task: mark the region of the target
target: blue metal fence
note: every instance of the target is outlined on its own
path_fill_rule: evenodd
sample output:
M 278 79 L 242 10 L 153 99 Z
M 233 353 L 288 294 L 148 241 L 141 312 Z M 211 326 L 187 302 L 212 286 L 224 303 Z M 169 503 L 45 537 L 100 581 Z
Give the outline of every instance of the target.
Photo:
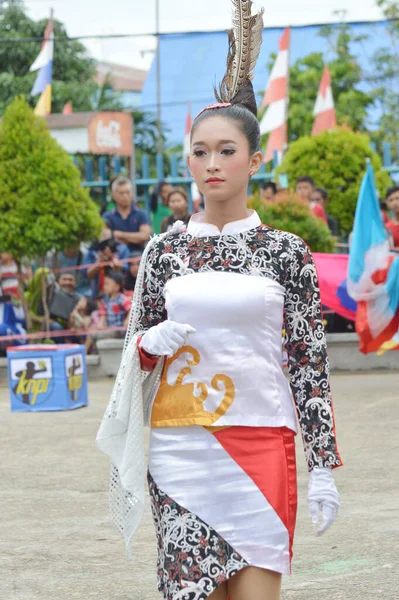
M 166 170 L 163 155 L 158 154 L 154 158 L 143 154 L 140 164 L 136 165 L 135 191 L 137 200 L 149 214 L 150 210 L 150 197 L 152 191 L 162 180 L 172 184 L 187 187 L 189 202 L 189 211 L 193 210 L 193 201 L 191 193 L 191 185 L 194 181 L 190 176 L 181 156 L 172 153 L 169 162 L 170 167 Z M 89 157 L 75 157 L 73 159 L 76 165 L 82 170 L 82 186 L 100 194 L 104 205 L 110 197 L 110 185 L 113 178 L 121 174 L 128 176 L 128 162 L 118 157 L 111 157 L 101 156 L 97 158 Z M 250 185 L 275 178 L 275 171 L 267 172 L 264 164 L 259 172 L 253 176 Z
M 166 169 L 163 155 L 151 156 L 143 155 L 140 162 L 136 165 L 135 196 L 138 202 L 149 214 L 150 210 L 150 198 L 152 190 L 157 186 L 160 181 L 166 181 L 172 184 L 186 187 L 189 199 L 189 210 L 192 211 L 193 207 L 191 188 L 193 181 L 189 174 L 181 155 L 173 154 L 168 159 L 168 168 Z M 113 157 L 99 156 L 101 157 L 74 157 L 74 161 L 82 170 L 82 185 L 99 194 L 104 205 L 110 198 L 110 183 L 115 176 L 122 174 L 128 176 L 128 161 L 117 156 Z M 389 142 L 384 142 L 382 159 L 384 170 L 394 177 L 399 175 L 399 143 L 394 149 Z M 275 178 L 275 168 L 277 164 L 277 156 L 275 156 L 272 171 L 267 171 L 263 164 L 260 171 L 252 177 L 249 188 L 250 194 L 253 184 L 273 179 Z M 282 175 L 280 183 L 282 187 L 287 187 L 288 183 Z M 371 148 L 376 151 L 375 145 L 371 143 Z

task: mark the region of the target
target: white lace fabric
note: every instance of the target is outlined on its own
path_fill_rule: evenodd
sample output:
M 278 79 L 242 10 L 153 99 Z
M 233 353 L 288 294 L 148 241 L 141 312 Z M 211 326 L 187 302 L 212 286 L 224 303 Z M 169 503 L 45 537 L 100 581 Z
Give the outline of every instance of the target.
M 110 493 L 109 497 L 111 518 L 117 528 L 125 539 L 128 557 L 131 558 L 131 541 L 144 513 L 146 466 L 145 459 L 144 424 L 148 424 L 151 398 L 161 376 L 163 361 L 159 361 L 151 374 L 141 372 L 137 341 L 143 332 L 138 331 L 139 314 L 142 299 L 143 285 L 147 259 L 150 249 L 160 236 L 155 236 L 148 244 L 143 254 L 135 287 L 135 291 L 131 313 L 123 350 L 121 362 L 111 396 L 99 429 L 96 440 L 99 450 L 109 456 L 111 461 Z M 185 225 L 179 220 L 167 235 L 178 233 Z

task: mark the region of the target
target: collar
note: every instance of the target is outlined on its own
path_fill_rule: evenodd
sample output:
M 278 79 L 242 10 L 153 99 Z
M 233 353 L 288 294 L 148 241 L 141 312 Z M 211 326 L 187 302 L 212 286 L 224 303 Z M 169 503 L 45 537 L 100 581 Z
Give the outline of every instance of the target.
M 130 218 L 128 217 L 133 213 L 137 212 L 137 209 L 133 203 L 132 203 L 129 214 L 128 214 L 126 218 Z M 117 205 L 114 209 L 114 214 L 116 214 L 122 218 L 123 220 L 124 218 L 119 211 Z
M 256 211 L 250 210 L 247 218 L 236 221 L 228 222 L 223 228 L 221 232 L 216 225 L 204 222 L 204 213 L 198 213 L 192 216 L 187 227 L 187 233 L 194 237 L 204 237 L 228 235 L 233 235 L 246 232 L 261 225 L 261 221 Z

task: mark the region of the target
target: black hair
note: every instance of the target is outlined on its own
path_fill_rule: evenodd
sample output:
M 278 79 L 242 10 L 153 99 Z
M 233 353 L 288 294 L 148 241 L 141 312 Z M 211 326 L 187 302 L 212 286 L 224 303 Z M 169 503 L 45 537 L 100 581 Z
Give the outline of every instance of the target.
M 62 276 L 65 275 L 73 276 L 76 282 L 77 277 L 76 276 L 76 272 L 72 270 L 68 271 L 69 270 L 63 270 L 58 273 L 57 280 L 59 281 Z
M 257 106 L 252 83 L 248 80 L 247 84 L 241 89 L 231 101 L 232 106 L 217 108 L 212 108 L 205 111 L 196 117 L 193 124 L 191 132 L 191 139 L 196 128 L 202 122 L 211 117 L 219 116 L 227 118 L 237 122 L 242 132 L 246 137 L 248 141 L 251 155 L 260 150 L 260 130 L 257 115 Z
M 117 270 L 110 270 L 105 273 L 105 277 L 110 278 L 122 288 L 123 286 L 124 277 L 121 271 Z
M 271 189 L 272 189 L 274 195 L 278 194 L 277 193 L 277 187 L 275 183 L 271 181 L 264 181 L 261 186 L 262 190 Z
M 387 190 L 385 198 L 388 200 L 390 196 L 397 192 L 399 192 L 399 186 L 392 186 Z
M 161 180 L 151 194 L 150 199 L 150 210 L 153 214 L 157 211 L 158 205 L 158 199 L 161 193 L 162 189 L 165 185 L 170 185 L 170 182 L 164 181 L 166 180 Z
M 308 183 L 312 185 L 313 188 L 315 185 L 315 183 L 312 177 L 308 176 L 302 176 L 296 179 L 296 185 L 300 183 Z
M 320 187 L 316 187 L 314 190 L 314 191 L 319 193 L 324 201 L 328 201 L 328 193 L 324 188 Z
M 90 315 L 98 309 L 97 303 L 94 299 L 90 298 L 86 298 L 87 302 L 87 306 L 86 311 L 87 315 Z

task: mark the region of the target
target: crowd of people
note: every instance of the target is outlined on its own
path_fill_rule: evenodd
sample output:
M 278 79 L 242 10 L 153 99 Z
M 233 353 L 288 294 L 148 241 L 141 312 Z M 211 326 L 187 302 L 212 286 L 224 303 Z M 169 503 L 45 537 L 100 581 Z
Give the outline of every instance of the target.
M 99 239 L 90 245 L 79 244 L 48 255 L 44 265 L 22 265 L 22 282 L 18 274 L 17 261 L 7 252 L 0 253 L 0 351 L 4 354 L 7 346 L 26 342 L 25 334 L 29 331 L 35 333 L 48 330 L 48 338 L 57 343 L 77 342 L 85 344 L 87 352 L 96 352 L 96 340 L 104 335 L 124 335 L 120 331 L 126 327 L 142 254 L 151 234 L 168 231 L 177 220 L 189 222 L 188 197 L 185 189 L 162 182 L 152 196 L 151 219 L 136 205 L 130 180 L 124 177 L 117 177 L 112 184 L 111 192 L 114 207 L 102 214 L 103 226 Z M 46 302 L 43 302 L 43 279 L 46 290 Z M 23 336 L 18 340 L 8 340 L 7 336 Z
M 57 343 L 77 342 L 85 344 L 87 352 L 96 352 L 96 341 L 99 337 L 123 335 L 122 331 L 127 322 L 142 254 L 151 234 L 164 233 L 171 229 L 178 219 L 188 224 L 190 218 L 188 196 L 185 188 L 172 186 L 169 182 L 161 182 L 151 197 L 151 219 L 136 205 L 130 180 L 119 175 L 112 183 L 112 197 L 113 207 L 103 213 L 103 227 L 99 239 L 88 247 L 81 244 L 48 255 L 44 266 L 22 264 L 22 282 L 18 276 L 16 260 L 9 253 L 1 252 L 0 259 L 0 352 L 4 353 L 7 346 L 27 342 L 23 336 L 18 340 L 1 340 L 5 336 L 24 335 L 28 332 L 39 332 L 48 330 L 49 339 Z M 296 194 L 307 202 L 313 214 L 325 222 L 334 236 L 338 235 L 338 223 L 328 212 L 328 194 L 326 190 L 317 186 L 310 176 L 302 176 L 296 181 Z M 387 192 L 385 201 L 382 205 L 382 215 L 393 246 L 399 248 L 399 187 L 392 187 Z M 262 184 L 260 192 L 262 201 L 266 203 L 275 203 L 279 189 L 273 181 L 267 181 Z M 43 277 L 47 291 L 48 317 L 42 299 L 43 293 L 42 286 Z M 200 202 L 195 205 L 196 212 L 203 208 Z M 25 315 L 24 306 L 28 308 L 29 315 Z

